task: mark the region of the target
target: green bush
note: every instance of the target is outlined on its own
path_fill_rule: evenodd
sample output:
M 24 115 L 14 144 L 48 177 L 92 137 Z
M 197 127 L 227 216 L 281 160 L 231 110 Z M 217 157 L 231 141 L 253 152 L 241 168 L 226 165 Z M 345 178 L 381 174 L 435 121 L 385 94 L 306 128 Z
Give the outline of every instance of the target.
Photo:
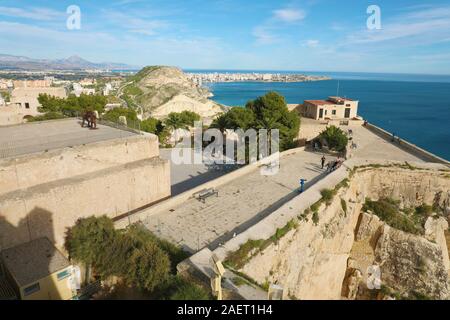
M 348 143 L 348 138 L 344 132 L 339 128 L 335 126 L 328 126 L 324 131 L 320 133 L 319 137 L 325 140 L 330 150 L 334 150 L 340 152 L 344 151 Z
M 347 204 L 345 200 L 341 198 L 341 204 L 342 210 L 344 211 L 345 217 L 347 214 Z
M 174 283 L 174 288 L 169 298 L 171 300 L 210 300 L 211 298 L 209 293 L 203 288 L 185 280 L 179 277 L 176 277 Z
M 401 212 L 399 208 L 399 202 L 395 200 L 388 198 L 383 198 L 377 201 L 373 201 L 367 198 L 362 208 L 363 211 L 372 211 L 376 215 L 383 221 L 392 227 L 409 233 L 418 234 L 423 234 L 423 227 L 419 221 L 413 217 Z
M 27 117 L 27 121 L 30 122 L 35 122 L 52 120 L 61 119 L 65 118 L 65 117 L 62 113 L 58 112 L 48 112 L 42 115 L 34 116 Z
M 182 111 L 184 112 L 177 113 L 175 112 L 169 113 L 167 117 L 164 122 L 165 126 L 166 126 L 170 129 L 187 129 L 194 126 L 194 122 L 196 121 L 200 121 L 201 119 L 200 115 L 194 112 L 188 111 Z
M 66 232 L 65 246 L 71 258 L 89 265 L 96 265 L 101 258 L 105 248 L 111 245 L 116 235 L 116 232 L 112 220 L 104 216 L 100 217 L 90 217 L 77 220 L 76 224 Z
M 129 125 L 138 121 L 137 114 L 135 110 L 128 108 L 116 108 L 109 110 L 103 117 L 105 120 L 117 123 L 119 121 L 119 117 L 124 116 L 125 116 L 127 120 L 127 124 Z
M 130 283 L 135 285 L 139 288 L 151 291 L 168 279 L 170 268 L 170 262 L 167 254 L 154 242 L 146 242 L 140 248 L 134 249 L 128 262 L 129 268 L 125 276 L 126 280 Z
M 312 215 L 312 220 L 314 224 L 315 225 L 317 226 L 319 222 L 319 215 L 317 211 L 314 211 Z
M 327 205 L 331 204 L 332 201 L 335 195 L 335 191 L 333 190 L 328 189 L 324 189 L 320 191 L 322 198 L 322 199 Z

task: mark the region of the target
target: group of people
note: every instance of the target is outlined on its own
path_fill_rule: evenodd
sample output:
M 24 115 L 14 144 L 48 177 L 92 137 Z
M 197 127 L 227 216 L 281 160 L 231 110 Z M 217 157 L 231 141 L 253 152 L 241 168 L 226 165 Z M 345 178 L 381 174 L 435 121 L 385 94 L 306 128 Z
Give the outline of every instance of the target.
M 321 159 L 321 166 L 323 170 L 326 165 L 326 171 L 327 173 L 331 172 L 335 170 L 341 166 L 343 162 L 343 158 L 342 160 L 339 156 L 336 160 L 330 161 L 325 165 L 326 159 L 324 154 Z

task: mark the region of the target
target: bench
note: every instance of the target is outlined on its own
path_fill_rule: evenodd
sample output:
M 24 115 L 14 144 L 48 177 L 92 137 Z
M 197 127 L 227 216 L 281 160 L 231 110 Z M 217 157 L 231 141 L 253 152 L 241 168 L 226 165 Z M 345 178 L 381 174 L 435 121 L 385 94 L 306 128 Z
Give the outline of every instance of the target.
M 213 195 L 217 195 L 215 196 L 218 197 L 218 191 L 213 188 L 207 188 L 209 189 L 204 189 L 198 192 L 193 194 L 194 198 L 203 202 L 204 204 L 206 200 L 206 199 L 211 196 Z

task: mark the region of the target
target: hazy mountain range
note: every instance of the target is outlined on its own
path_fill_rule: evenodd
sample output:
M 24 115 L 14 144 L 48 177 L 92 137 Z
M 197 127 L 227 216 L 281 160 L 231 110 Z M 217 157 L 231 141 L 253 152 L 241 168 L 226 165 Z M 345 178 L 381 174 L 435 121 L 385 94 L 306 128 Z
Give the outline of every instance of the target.
M 65 59 L 49 60 L 51 59 L 35 59 L 23 56 L 17 56 L 4 54 L 0 54 L 0 69 L 23 70 L 75 70 L 98 69 L 120 70 L 129 69 L 139 69 L 139 67 L 120 63 L 112 63 L 108 62 L 98 63 L 93 63 L 75 55 Z

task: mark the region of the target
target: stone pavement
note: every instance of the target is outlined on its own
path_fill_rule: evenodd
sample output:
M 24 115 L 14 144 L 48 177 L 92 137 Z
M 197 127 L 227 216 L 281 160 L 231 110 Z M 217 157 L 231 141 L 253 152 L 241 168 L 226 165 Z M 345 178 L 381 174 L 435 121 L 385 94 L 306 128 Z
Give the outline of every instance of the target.
M 353 132 L 353 140 L 359 146 L 353 152 L 353 157 L 355 158 L 373 160 L 383 160 L 402 161 L 423 162 L 423 160 L 399 148 L 394 144 L 389 141 L 387 141 L 362 126 L 352 127 Z M 342 129 L 346 129 L 345 125 Z
M 147 217 L 143 222 L 156 235 L 183 246 L 188 251 L 195 252 L 206 246 L 213 249 L 262 219 L 298 194 L 299 178 L 307 178 L 306 188 L 325 175 L 324 171 L 319 167 L 321 154 L 302 151 L 295 154 L 291 154 L 281 158 L 281 168 L 277 175 L 271 176 L 261 176 L 259 168 L 218 188 L 219 197 L 211 196 L 203 203 L 195 199 L 189 199 L 181 205 Z
M 31 123 L 5 127 L 0 127 L 0 159 L 34 153 L 49 150 L 73 146 L 136 135 L 134 133 L 102 125 L 97 125 L 98 129 L 92 130 L 86 127 L 81 129 L 80 120 L 74 119 L 69 119 L 65 120 L 61 120 Z
M 155 234 L 172 242 L 180 245 L 190 252 L 195 252 L 205 247 L 214 249 L 261 220 L 297 195 L 300 177 L 307 179 L 306 188 L 325 176 L 324 171 L 319 167 L 321 154 L 304 151 L 282 157 L 280 172 L 273 176 L 262 176 L 257 168 L 251 172 L 219 187 L 219 197 L 209 197 L 204 204 L 197 200 L 190 199 L 180 205 L 159 213 L 149 216 L 144 220 L 144 224 Z M 359 147 L 353 151 L 352 159 L 356 159 L 370 162 L 374 160 L 387 160 L 421 162 L 423 161 L 383 139 L 361 126 L 362 127 L 353 127 L 353 139 Z M 332 160 L 330 156 L 327 156 L 327 161 Z
M 222 166 L 209 166 L 205 164 L 174 164 L 171 160 L 172 149 L 160 149 L 160 157 L 167 160 L 171 161 L 171 195 L 174 196 L 188 190 L 212 180 L 230 172 L 230 170 L 217 170 L 217 167 L 224 167 Z

